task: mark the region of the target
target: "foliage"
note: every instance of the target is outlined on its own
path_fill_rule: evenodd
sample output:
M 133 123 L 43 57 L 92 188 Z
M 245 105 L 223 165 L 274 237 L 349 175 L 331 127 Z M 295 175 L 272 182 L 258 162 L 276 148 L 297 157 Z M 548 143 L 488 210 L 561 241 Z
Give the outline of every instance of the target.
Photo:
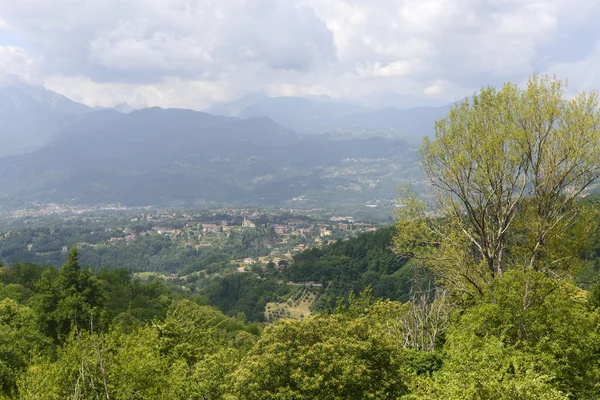
M 288 294 L 290 290 L 288 286 L 277 281 L 275 277 L 269 277 L 262 279 L 253 274 L 245 273 L 237 273 L 214 279 L 209 285 L 204 292 L 208 299 L 209 303 L 217 307 L 225 313 L 232 316 L 242 312 L 248 320 L 262 322 L 264 319 L 264 314 L 266 303 L 277 299 Z
M 229 319 L 216 310 L 184 301 L 173 303 L 164 322 L 152 324 L 129 333 L 111 332 L 97 335 L 90 331 L 73 331 L 55 361 L 42 363 L 32 366 L 21 378 L 19 384 L 21 399 L 61 399 L 66 398 L 89 399 L 104 398 L 175 399 L 217 399 L 225 390 L 224 379 L 233 369 L 243 350 L 253 342 L 252 335 L 242 329 L 244 324 L 225 324 Z
M 246 323 L 243 315 L 229 317 L 214 308 L 185 299 L 156 280 L 146 285 L 134 280 L 124 271 L 102 271 L 88 280 L 73 259 L 60 271 L 30 266 L 4 267 L 0 273 L 2 294 L 13 284 L 29 290 L 19 301 L 9 298 L 0 301 L 0 342 L 2 395 L 25 399 L 66 399 L 126 398 L 168 399 L 341 398 L 418 399 L 592 399 L 599 392 L 600 360 L 599 314 L 591 295 L 575 287 L 571 281 L 551 279 L 542 272 L 511 270 L 495 281 L 495 289 L 477 303 L 450 318 L 452 297 L 437 288 L 429 298 L 416 291 L 406 303 L 377 299 L 369 289 L 356 298 L 352 293 L 331 313 L 318 314 L 299 320 L 280 320 L 262 330 L 260 326 Z M 37 314 L 38 296 L 47 296 L 46 288 L 62 286 L 68 296 L 81 297 L 99 283 L 102 292 L 123 300 L 127 305 L 107 301 L 95 306 L 101 310 L 99 320 L 72 322 L 66 335 L 48 337 L 46 321 Z M 137 318 L 146 312 L 132 306 L 140 296 L 146 299 L 152 318 Z M 78 300 L 62 316 L 78 316 Z M 37 281 L 33 285 L 25 276 Z
M 600 340 L 598 333 L 599 316 L 597 310 L 590 310 L 587 304 L 587 296 L 568 281 L 556 281 L 539 272 L 529 271 L 510 271 L 497 281 L 494 297 L 468 310 L 448 331 L 443 368 L 431 378 L 426 378 L 419 382 L 415 398 L 432 399 L 508 399 L 521 398 L 526 399 L 595 398 L 599 390 L 600 368 L 599 360 Z
M 33 310 L 10 299 L 0 300 L 0 394 L 16 394 L 16 378 L 29 364 L 31 356 L 36 354 L 40 354 L 50 349 L 50 340 L 37 329 L 36 316 Z
M 397 252 L 427 261 L 440 277 L 455 289 L 481 298 L 493 285 L 495 279 L 511 268 L 526 268 L 561 275 L 577 273 L 579 260 L 592 232 L 596 230 L 594 213 L 578 201 L 578 197 L 600 176 L 600 114 L 597 94 L 579 94 L 569 101 L 563 99 L 567 87 L 560 81 L 544 76 L 534 75 L 523 90 L 513 84 L 507 84 L 500 90 L 490 87 L 482 89 L 479 94 L 456 105 L 447 117 L 437 122 L 434 140 L 425 139 L 421 148 L 421 157 L 424 170 L 435 191 L 435 207 L 430 212 L 422 202 L 408 192 L 403 195 L 404 207 L 400 209 L 395 244 Z
M 55 279 L 50 278 L 52 270 L 45 270 L 38 282 L 38 295 L 31 300 L 31 304 L 40 319 L 43 331 L 49 336 L 58 340 L 64 339 L 71 329 L 73 324 L 82 324 L 86 325 L 91 321 L 103 321 L 103 306 L 106 298 L 100 282 L 92 274 L 90 269 L 82 269 L 79 264 L 77 247 L 73 247 L 70 252 L 68 260 L 59 271 Z
M 236 371 L 235 387 L 234 392 L 237 398 L 244 399 L 342 399 L 358 399 L 367 398 L 382 399 L 397 398 L 406 392 L 405 374 L 402 369 L 402 359 L 392 344 L 379 332 L 372 330 L 369 318 L 350 318 L 346 315 L 335 314 L 310 317 L 301 321 L 289 320 L 273 324 L 264 331 L 260 339 Z
M 316 309 L 334 308 L 338 299 L 346 297 L 349 292 L 359 293 L 367 287 L 372 287 L 375 296 L 378 297 L 404 301 L 408 300 L 410 291 L 413 284 L 417 287 L 428 284 L 429 278 L 423 271 L 419 271 L 415 264 L 401 260 L 391 251 L 392 241 L 395 231 L 393 227 L 386 227 L 374 232 L 364 233 L 347 241 L 337 241 L 321 249 L 313 249 L 305 251 L 294 256 L 292 267 L 286 270 L 285 279 L 297 282 L 320 282 L 327 288 L 317 301 Z M 418 284 L 414 280 L 418 275 L 422 275 Z

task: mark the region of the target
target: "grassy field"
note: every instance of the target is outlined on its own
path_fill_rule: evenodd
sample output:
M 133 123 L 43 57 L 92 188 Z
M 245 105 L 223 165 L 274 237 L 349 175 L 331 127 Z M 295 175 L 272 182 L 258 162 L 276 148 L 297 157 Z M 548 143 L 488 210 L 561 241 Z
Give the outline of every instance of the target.
M 265 310 L 265 317 L 266 321 L 272 322 L 279 319 L 291 318 L 294 319 L 301 319 L 310 315 L 311 314 L 310 307 L 318 297 L 317 292 L 313 289 L 301 287 L 284 302 L 280 303 L 273 302 L 267 303 Z
M 141 280 L 142 281 L 148 281 L 152 276 L 156 278 L 165 279 L 167 279 L 167 276 L 154 272 L 136 272 L 132 274 L 133 278 L 137 278 Z

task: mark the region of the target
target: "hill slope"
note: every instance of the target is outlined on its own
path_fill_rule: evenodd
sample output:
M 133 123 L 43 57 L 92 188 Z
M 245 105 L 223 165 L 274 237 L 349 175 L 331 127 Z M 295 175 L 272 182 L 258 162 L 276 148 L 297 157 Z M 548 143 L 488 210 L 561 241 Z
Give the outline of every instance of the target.
M 79 116 L 88 112 L 89 108 L 82 104 L 77 103 L 61 95 L 48 90 L 40 86 L 30 85 L 14 77 L 10 77 L 0 82 L 0 127 L 0 156 L 21 153 L 40 146 L 48 142 L 56 132 L 75 120 Z
M 32 153 L 0 158 L 0 194 L 31 200 L 91 204 L 117 202 L 129 205 L 167 205 L 202 201 L 227 203 L 240 202 L 275 204 L 301 196 L 335 201 L 350 194 L 367 199 L 395 196 L 396 181 L 383 179 L 385 175 L 417 169 L 415 156 L 405 141 L 376 138 L 359 139 L 325 135 L 305 136 L 297 134 L 267 118 L 242 119 L 212 115 L 188 110 L 150 108 L 126 114 L 109 111 L 89 113 L 60 131 L 51 143 Z

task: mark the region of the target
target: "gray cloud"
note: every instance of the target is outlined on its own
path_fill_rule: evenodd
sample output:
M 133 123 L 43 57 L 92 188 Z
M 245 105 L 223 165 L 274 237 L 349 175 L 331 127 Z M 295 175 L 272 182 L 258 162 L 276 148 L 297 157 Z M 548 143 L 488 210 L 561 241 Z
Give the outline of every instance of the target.
M 421 103 L 450 101 L 469 94 L 485 84 L 500 84 L 508 80 L 520 82 L 535 71 L 576 75 L 577 86 L 592 90 L 600 83 L 593 72 L 600 67 L 598 46 L 600 9 L 594 0 L 299 0 L 36 0 L 25 1 L 0 0 L 0 33 L 7 32 L 20 43 L 14 47 L 2 42 L 0 71 L 21 71 L 46 82 L 51 88 L 88 103 L 113 103 L 124 100 L 141 105 L 151 104 L 200 108 L 212 102 L 256 91 L 285 95 L 321 93 L 354 98 L 372 97 L 379 92 L 393 92 Z
M 101 81 L 159 81 L 166 76 L 209 79 L 214 77 L 233 63 L 263 63 L 273 69 L 308 71 L 315 65 L 335 59 L 335 48 L 332 34 L 311 8 L 295 6 L 288 0 L 236 0 L 226 3 L 210 0 L 133 1 L 105 0 L 86 2 L 59 0 L 51 3 L 40 0 L 36 2 L 1 2 L 0 11 L 13 31 L 24 36 L 43 57 L 48 73 L 82 74 Z M 39 1 L 39 7 L 31 6 Z
M 231 62 L 256 62 L 263 63 L 270 68 L 287 70 L 308 71 L 314 67 L 336 60 L 336 50 L 333 35 L 323 21 L 319 19 L 313 9 L 306 6 L 294 7 L 290 1 L 259 0 L 247 3 L 242 7 L 230 11 L 219 30 L 219 35 L 216 45 L 216 53 Z
M 19 74 L 25 74 L 27 78 L 31 73 L 33 62 L 28 56 L 26 52 L 22 49 L 14 46 L 4 46 L 0 45 L 0 79 Z

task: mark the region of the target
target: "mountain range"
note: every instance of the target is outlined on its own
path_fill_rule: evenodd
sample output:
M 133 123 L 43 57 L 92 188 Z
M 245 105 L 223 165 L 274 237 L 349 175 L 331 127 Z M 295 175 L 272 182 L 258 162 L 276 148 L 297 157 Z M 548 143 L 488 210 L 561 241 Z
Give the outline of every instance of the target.
M 0 156 L 29 152 L 50 142 L 60 131 L 78 120 L 84 115 L 99 109 L 113 109 L 124 113 L 132 111 L 131 107 L 124 103 L 112 108 L 97 107 L 93 109 L 85 105 L 74 101 L 64 96 L 37 85 L 31 85 L 17 77 L 11 75 L 0 81 L 0 142 Z
M 24 152 L 42 145 L 48 142 L 56 132 L 73 121 L 79 116 L 88 112 L 89 108 L 82 104 L 77 103 L 61 95 L 48 90 L 42 87 L 31 86 L 12 76 L 0 82 L 0 139 L 0 156 Z
M 388 107 L 374 109 L 333 99 L 327 96 L 314 96 L 310 98 L 290 97 L 270 97 L 259 94 L 252 94 L 232 102 L 213 106 L 207 110 L 213 114 L 246 118 L 262 116 L 268 116 L 281 125 L 288 127 L 300 133 L 313 134 L 327 133 L 340 129 L 348 130 L 362 128 L 390 130 L 405 138 L 421 138 L 433 131 L 433 122 L 447 115 L 452 105 L 447 105 L 439 107 L 421 107 L 409 109 L 403 109 Z
M 261 95 L 247 96 L 237 101 L 212 107 L 212 114 L 191 110 L 151 108 L 131 111 L 128 107 L 95 110 L 46 89 L 17 82 L 4 83 L 0 90 L 0 112 L 3 122 L 0 132 L 0 144 L 5 144 L 0 161 L 0 197 L 28 201 L 85 204 L 164 205 L 209 203 L 320 206 L 327 204 L 368 204 L 391 203 L 396 196 L 396 186 L 402 181 L 419 177 L 418 161 L 414 149 L 421 136 L 432 131 L 435 120 L 447 112 L 448 107 L 410 109 L 370 109 L 324 97 L 300 98 L 272 98 Z

